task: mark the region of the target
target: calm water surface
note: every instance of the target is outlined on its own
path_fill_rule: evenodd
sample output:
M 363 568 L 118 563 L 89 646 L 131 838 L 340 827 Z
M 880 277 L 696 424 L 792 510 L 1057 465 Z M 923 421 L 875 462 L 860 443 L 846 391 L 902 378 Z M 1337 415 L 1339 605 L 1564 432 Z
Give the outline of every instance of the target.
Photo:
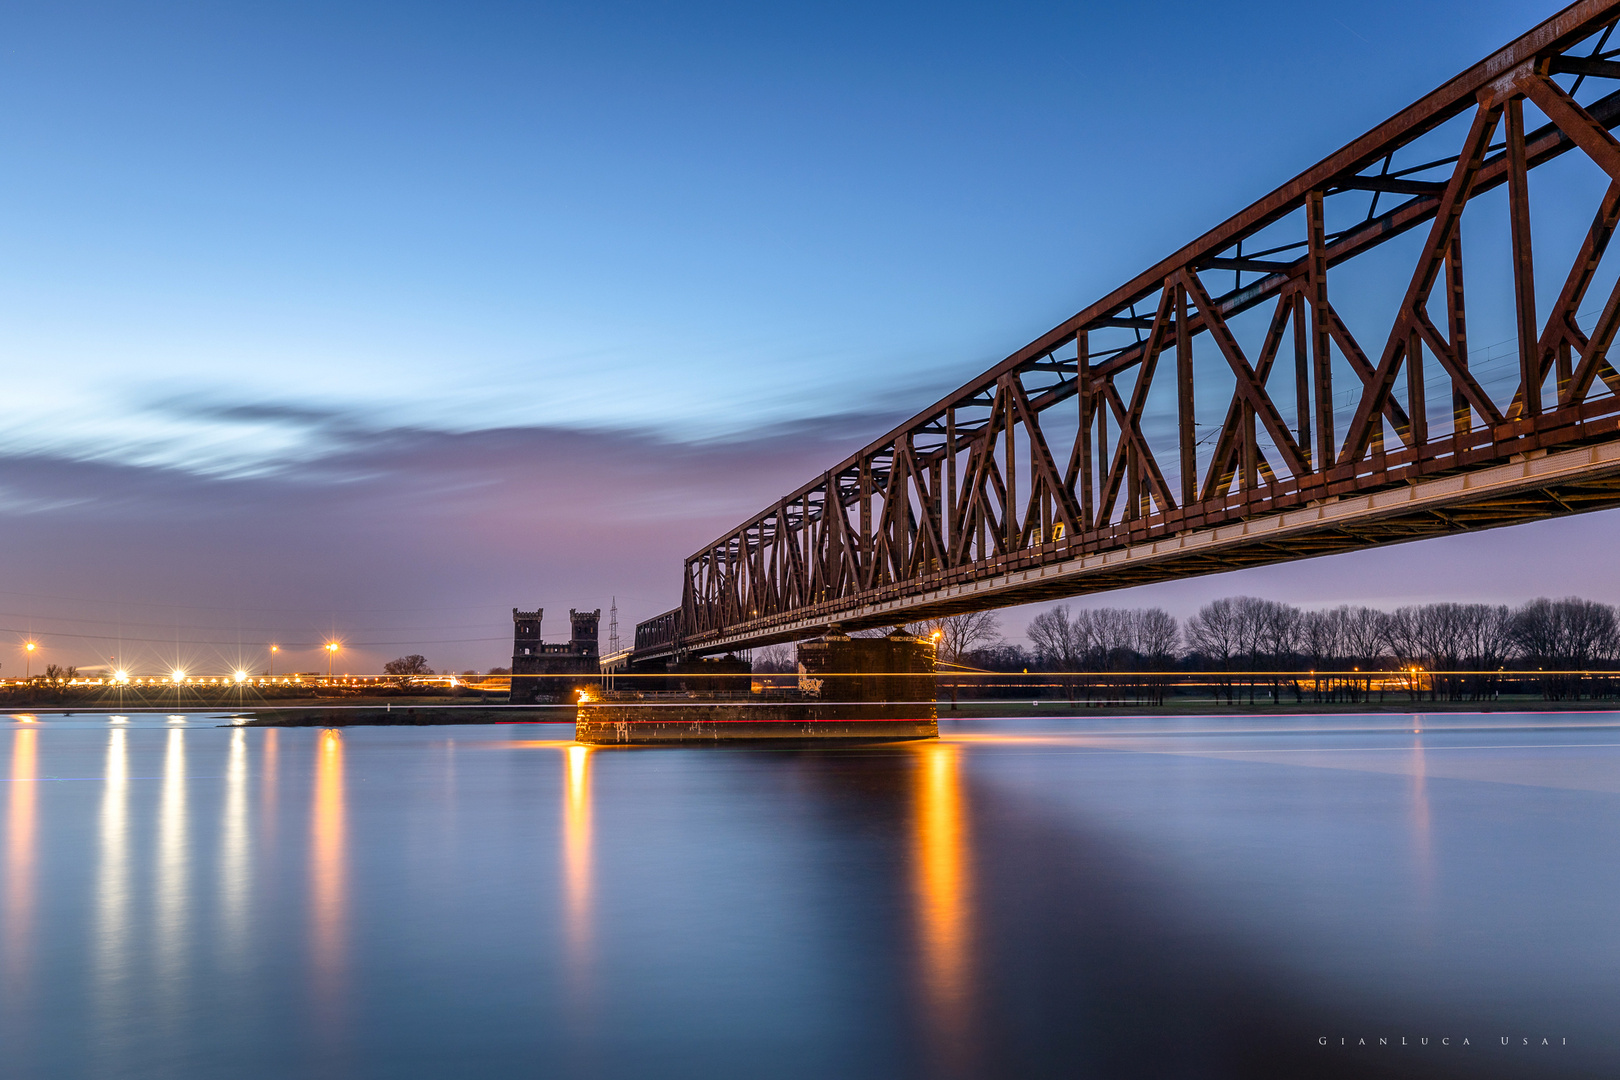
M 0 1074 L 31 1077 L 829 1077 L 1612 1076 L 1620 1073 L 1620 726 L 1611 714 L 944 721 L 938 743 L 853 749 L 590 749 L 570 743 L 566 727 L 243 729 L 208 716 L 0 717 Z

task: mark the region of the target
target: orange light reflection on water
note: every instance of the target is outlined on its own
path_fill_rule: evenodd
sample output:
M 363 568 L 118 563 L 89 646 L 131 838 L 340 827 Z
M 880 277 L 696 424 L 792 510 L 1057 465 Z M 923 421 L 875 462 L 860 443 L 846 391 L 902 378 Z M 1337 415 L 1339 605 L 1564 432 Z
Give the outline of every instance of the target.
M 3 961 L 7 977 L 8 990 L 19 991 L 26 980 L 32 927 L 35 857 L 35 802 L 37 794 L 36 729 L 19 727 L 13 732 L 11 787 L 8 811 L 7 836 L 6 947 Z
M 938 1063 L 947 1072 L 970 1072 L 973 897 L 971 844 L 961 780 L 961 745 L 932 741 L 915 746 L 921 760 L 915 774 L 915 894 L 919 939 L 921 994 Z
M 317 739 L 311 827 L 311 934 L 317 1003 L 328 1011 L 335 1008 L 341 999 L 346 923 L 346 839 L 344 777 L 344 745 L 340 731 L 327 729 Z
M 573 743 L 565 750 L 564 865 L 566 934 L 569 954 L 577 973 L 582 974 L 587 963 L 591 934 L 592 846 L 590 783 L 591 747 Z
M 275 833 L 277 800 L 279 736 L 278 728 L 271 727 L 263 730 L 262 737 L 261 790 L 261 811 L 259 820 L 262 840 L 268 848 L 273 841 Z

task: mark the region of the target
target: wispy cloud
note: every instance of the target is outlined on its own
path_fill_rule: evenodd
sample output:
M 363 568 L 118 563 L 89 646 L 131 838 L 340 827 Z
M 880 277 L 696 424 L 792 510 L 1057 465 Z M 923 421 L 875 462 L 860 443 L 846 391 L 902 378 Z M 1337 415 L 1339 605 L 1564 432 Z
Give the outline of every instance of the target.
M 253 471 L 135 460 L 72 451 L 0 454 L 0 506 L 13 509 L 6 562 L 10 588 L 33 599 L 0 599 L 0 632 L 15 623 L 89 655 L 129 653 L 143 636 L 154 609 L 172 614 L 174 640 L 313 640 L 330 631 L 353 639 L 355 664 L 378 663 L 404 648 L 380 643 L 414 640 L 445 664 L 486 667 L 501 661 L 509 632 L 505 613 L 514 605 L 604 607 L 617 595 L 625 627 L 678 601 L 683 557 L 893 425 L 898 415 L 864 412 L 759 426 L 743 434 L 684 440 L 651 431 L 530 427 L 453 431 L 376 424 L 375 419 L 335 410 L 227 403 L 189 397 L 154 405 L 177 420 L 279 426 L 301 432 L 300 450 L 263 459 Z M 412 614 L 355 616 L 379 608 L 410 609 Z

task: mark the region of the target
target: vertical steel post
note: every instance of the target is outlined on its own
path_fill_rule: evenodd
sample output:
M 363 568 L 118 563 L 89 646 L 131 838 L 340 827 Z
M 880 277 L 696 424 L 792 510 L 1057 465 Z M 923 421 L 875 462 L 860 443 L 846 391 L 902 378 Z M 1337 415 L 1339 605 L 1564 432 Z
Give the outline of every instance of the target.
M 1295 292 L 1292 299 L 1292 319 L 1294 334 L 1297 442 L 1302 456 L 1309 468 L 1312 458 L 1310 404 L 1310 370 L 1305 298 L 1303 292 Z
M 1423 366 L 1422 340 L 1415 323 L 1409 329 L 1406 351 L 1406 358 L 1408 389 L 1408 410 L 1410 422 L 1410 442 L 1413 449 L 1422 448 L 1427 442 L 1427 421 Z
M 1188 319 L 1187 291 L 1184 285 L 1176 284 L 1175 289 L 1178 413 L 1180 436 L 1181 502 L 1183 508 L 1189 507 L 1197 500 L 1196 434 L 1191 335 Z
M 1005 471 L 1004 482 L 1007 502 L 1004 506 L 1004 542 L 1009 554 L 1017 547 L 1019 538 L 1016 477 L 1017 464 L 1014 425 L 1015 416 L 1012 395 L 1005 382 L 1015 376 L 1005 376 L 1003 384 L 1003 405 L 1005 412 L 1004 426 L 1005 432 Z
M 1322 191 L 1310 191 L 1306 198 L 1308 255 L 1307 280 L 1312 323 L 1312 350 L 1315 373 L 1318 460 L 1320 469 L 1326 471 L 1334 461 L 1336 446 L 1333 415 L 1331 357 L 1331 332 L 1328 319 L 1327 280 L 1327 260 L 1325 252 L 1325 223 Z
M 946 410 L 946 443 L 944 509 L 945 536 L 943 540 L 947 554 L 954 551 L 958 529 L 957 520 L 957 456 L 955 418 L 956 409 L 953 405 Z
M 1445 256 L 1448 325 L 1452 350 L 1456 366 L 1462 370 L 1467 370 L 1469 357 L 1467 340 L 1461 229 L 1454 229 Z M 1463 437 L 1471 430 L 1471 408 L 1458 380 L 1453 377 L 1453 411 L 1454 453 L 1462 448 Z
M 1525 416 L 1538 416 L 1542 406 L 1542 376 L 1539 370 L 1538 327 L 1536 319 L 1526 153 L 1524 138 L 1523 99 L 1515 96 L 1506 103 L 1506 153 L 1508 164 L 1508 191 L 1522 392 Z
M 1093 413 L 1097 429 L 1098 497 L 1096 509 L 1095 527 L 1100 528 L 1106 524 L 1105 517 L 1109 512 L 1110 508 L 1103 505 L 1103 487 L 1107 482 L 1106 478 L 1111 469 L 1111 465 L 1108 450 L 1108 410 L 1102 391 L 1095 393 L 1096 403 Z
M 1087 330 L 1080 330 L 1077 335 L 1077 356 L 1079 388 L 1078 397 L 1079 424 L 1076 446 L 1078 457 L 1078 489 L 1083 529 L 1095 528 L 1090 422 L 1095 409 L 1091 370 L 1089 360 L 1089 342 Z
M 1243 496 L 1246 505 L 1251 502 L 1258 486 L 1258 448 L 1256 438 L 1255 412 L 1252 406 L 1245 400 L 1241 407 L 1243 454 Z
M 866 588 L 876 583 L 875 570 L 876 543 L 872 531 L 872 489 L 871 460 L 869 456 L 863 456 L 859 464 L 858 480 L 859 486 L 860 567 L 862 579 L 861 587 Z

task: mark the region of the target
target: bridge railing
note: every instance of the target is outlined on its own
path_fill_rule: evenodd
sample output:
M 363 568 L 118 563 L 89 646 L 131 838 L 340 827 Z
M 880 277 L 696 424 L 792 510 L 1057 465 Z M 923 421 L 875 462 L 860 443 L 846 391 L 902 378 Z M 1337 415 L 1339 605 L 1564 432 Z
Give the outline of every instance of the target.
M 653 617 L 636 625 L 634 650 L 638 652 L 674 645 L 682 634 L 682 610 L 677 608 Z

